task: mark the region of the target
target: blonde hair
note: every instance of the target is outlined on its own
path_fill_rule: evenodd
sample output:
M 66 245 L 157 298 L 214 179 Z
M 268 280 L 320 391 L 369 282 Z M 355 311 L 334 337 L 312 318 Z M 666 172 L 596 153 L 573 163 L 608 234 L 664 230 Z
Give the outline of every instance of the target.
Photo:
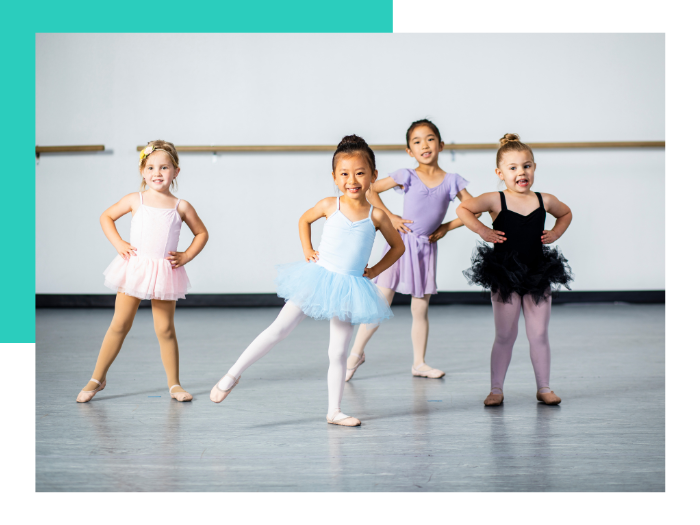
M 511 151 L 529 151 L 534 162 L 534 155 L 531 148 L 526 144 L 521 142 L 518 134 L 510 133 L 506 133 L 500 140 L 501 145 L 497 152 L 496 165 L 499 166 L 504 154 Z
M 169 142 L 161 140 L 153 140 L 155 141 L 150 141 L 144 150 L 145 152 L 150 146 L 151 150 L 147 155 L 143 155 L 139 164 L 139 173 L 141 174 L 146 165 L 148 157 L 153 151 L 163 151 L 169 155 L 175 169 L 179 169 L 179 159 L 177 151 L 174 145 Z M 147 185 L 145 180 L 142 175 L 140 190 L 142 191 L 146 189 Z M 175 178 L 171 184 L 172 191 L 177 191 L 177 181 Z

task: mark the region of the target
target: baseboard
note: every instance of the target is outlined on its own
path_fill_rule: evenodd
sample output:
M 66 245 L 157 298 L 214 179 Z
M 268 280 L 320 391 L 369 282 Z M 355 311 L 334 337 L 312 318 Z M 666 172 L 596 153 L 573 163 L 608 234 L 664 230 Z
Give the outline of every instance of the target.
M 556 294 L 553 299 L 554 304 L 605 302 L 647 303 L 665 303 L 665 290 L 645 290 L 643 291 L 566 291 Z M 264 307 L 283 306 L 284 300 L 272 293 L 262 293 L 260 294 L 188 294 L 187 299 L 178 301 L 178 307 Z M 114 308 L 115 294 L 92 294 L 88 295 L 68 294 L 36 294 L 36 308 Z M 432 296 L 430 301 L 431 305 L 466 304 L 490 304 L 489 294 L 482 292 L 441 292 Z M 410 305 L 410 296 L 403 294 L 396 294 L 393 305 Z M 144 300 L 141 307 L 150 307 L 150 301 Z

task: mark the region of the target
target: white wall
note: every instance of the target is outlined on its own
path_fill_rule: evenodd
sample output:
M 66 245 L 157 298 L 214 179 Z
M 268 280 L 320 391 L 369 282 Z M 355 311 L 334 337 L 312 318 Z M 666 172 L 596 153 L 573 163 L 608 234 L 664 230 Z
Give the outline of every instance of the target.
M 241 34 L 39 34 L 36 39 L 36 141 L 38 145 L 106 144 L 105 153 L 42 155 L 36 170 L 36 293 L 107 293 L 101 274 L 116 253 L 102 233 L 97 219 L 103 210 L 139 186 L 137 145 L 160 138 L 184 145 L 227 144 L 335 144 L 346 134 L 357 133 L 373 144 L 401 143 L 409 123 L 428 116 L 439 126 L 445 142 L 495 142 L 506 132 L 518 132 L 525 142 L 664 140 L 664 35 L 604 34 L 577 35 Z M 302 258 L 297 231 L 298 216 L 320 199 L 333 193 L 329 153 L 219 154 L 215 163 L 211 154 L 182 154 L 179 195 L 194 205 L 210 232 L 210 242 L 200 256 L 186 267 L 196 293 L 235 293 L 274 292 L 274 265 Z M 559 243 L 576 275 L 574 290 L 635 290 L 664 288 L 664 150 L 536 150 L 537 174 L 535 190 L 552 193 L 571 206 L 575 220 Z M 440 290 L 471 290 L 460 271 L 466 267 L 478 236 L 461 227 L 439 242 L 438 285 Z M 496 190 L 495 151 L 442 153 L 439 165 L 472 181 L 469 190 L 474 194 Z M 401 167 L 414 167 L 412 159 L 400 152 L 377 153 L 380 178 Z M 384 200 L 390 209 L 401 210 L 401 196 L 388 191 Z M 117 222 L 121 235 L 128 240 L 130 216 Z M 371 263 L 378 260 L 384 240 L 378 235 Z M 184 250 L 193 237 L 184 227 L 179 249 Z M 313 228 L 316 244 L 322 228 L 321 220 Z M 453 203 L 446 218 L 455 218 Z

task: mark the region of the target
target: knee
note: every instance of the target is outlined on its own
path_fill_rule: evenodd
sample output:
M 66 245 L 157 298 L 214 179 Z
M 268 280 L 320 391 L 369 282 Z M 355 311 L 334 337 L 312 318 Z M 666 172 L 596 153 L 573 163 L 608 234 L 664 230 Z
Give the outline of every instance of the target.
M 421 301 L 412 300 L 411 305 L 411 311 L 413 319 L 427 320 L 428 316 L 428 306 L 427 302 Z
M 279 326 L 274 323 L 270 325 L 266 331 L 267 336 L 276 341 L 280 341 L 285 338 L 290 334 L 294 327 Z
M 496 331 L 495 342 L 497 344 L 502 344 L 500 345 L 509 344 L 513 345 L 517 337 L 518 333 L 517 328 L 512 331 Z
M 344 363 L 347 358 L 347 349 L 349 345 L 349 339 L 346 344 L 340 345 L 333 345 L 329 346 L 328 353 L 329 360 L 332 362 Z
M 155 330 L 156 334 L 159 339 L 175 339 L 175 329 L 173 323 L 157 323 L 155 326 Z
M 130 330 L 133 324 L 133 320 L 115 320 L 113 319 L 109 327 L 109 331 L 118 336 L 126 336 Z
M 541 345 L 544 344 L 548 344 L 548 331 L 546 327 L 537 327 L 535 328 L 531 328 L 527 330 L 528 341 L 532 344 L 537 344 Z

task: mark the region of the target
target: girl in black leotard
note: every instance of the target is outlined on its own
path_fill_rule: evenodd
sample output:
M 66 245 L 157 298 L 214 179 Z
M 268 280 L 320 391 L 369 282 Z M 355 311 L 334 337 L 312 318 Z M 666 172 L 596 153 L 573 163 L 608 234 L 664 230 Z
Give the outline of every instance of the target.
M 498 151 L 496 173 L 506 186 L 506 191 L 486 193 L 475 198 L 464 200 L 457 209 L 457 214 L 466 226 L 493 245 L 482 244 L 477 247 L 472 258 L 472 267 L 463 272 L 469 281 L 490 290 L 494 311 L 496 334 L 491 356 L 491 391 L 484 403 L 488 405 L 500 405 L 503 401 L 503 384 L 517 334 L 519 316 L 522 307 L 537 385 L 537 399 L 547 404 L 559 404 L 562 400 L 549 388 L 550 354 L 548 327 L 551 310 L 551 291 L 563 285 L 568 288 L 572 277 L 568 263 L 558 249 L 545 246 L 556 241 L 567 229 L 572 219 L 571 209 L 552 195 L 532 192 L 536 165 L 531 148 L 520 141 L 517 134 L 506 134 L 501 140 L 501 146 Z M 477 220 L 474 214 L 490 212 L 493 222 L 493 229 L 487 227 Z M 557 218 L 552 230 L 544 230 L 546 212 Z

